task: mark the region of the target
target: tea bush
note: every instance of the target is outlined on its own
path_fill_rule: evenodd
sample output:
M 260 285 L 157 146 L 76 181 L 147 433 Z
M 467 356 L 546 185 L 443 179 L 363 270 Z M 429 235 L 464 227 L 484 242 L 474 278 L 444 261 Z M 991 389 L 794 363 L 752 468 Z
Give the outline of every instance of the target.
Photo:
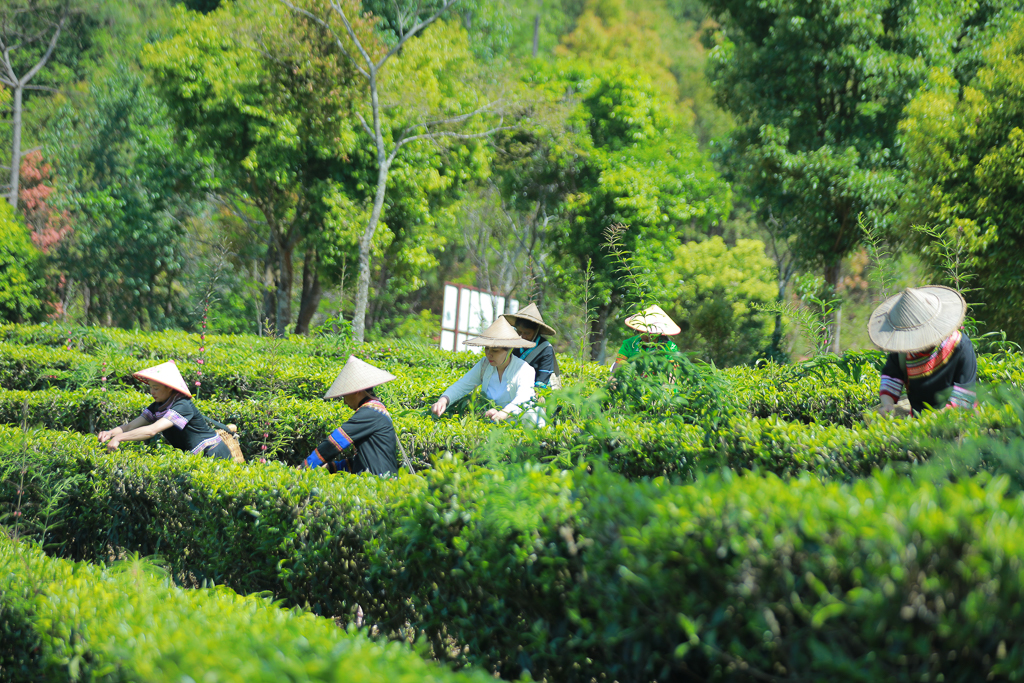
M 382 682 L 492 682 L 494 677 L 478 672 L 455 673 L 423 660 L 407 647 L 374 643 L 363 635 L 348 634 L 329 621 L 301 611 L 281 609 L 264 596 L 243 597 L 224 587 L 187 590 L 176 587 L 161 567 L 137 558 L 118 563 L 109 569 L 47 557 L 33 544 L 12 541 L 0 533 L 0 670 L 1 679 L 11 682 L 49 680 L 144 681 L 175 683 L 191 680 Z
M 686 479 L 722 467 L 757 470 L 787 476 L 807 472 L 829 477 L 864 476 L 877 467 L 897 462 L 915 463 L 927 460 L 940 446 L 963 438 L 999 432 L 1019 426 L 1021 417 L 1003 405 L 992 405 L 973 412 L 930 412 L 915 420 L 879 419 L 849 427 L 815 423 L 788 422 L 776 417 L 762 419 L 737 416 L 708 435 L 703 427 L 681 418 L 654 419 L 609 413 L 587 419 L 559 420 L 542 429 L 527 429 L 509 423 L 497 428 L 479 415 L 435 418 L 422 411 L 394 411 L 394 425 L 415 469 L 429 468 L 432 457 L 444 452 L 457 452 L 472 456 L 487 452 L 493 461 L 541 461 L 569 469 L 585 462 L 603 461 L 614 471 L 632 478 L 663 475 Z M 248 460 L 271 459 L 298 466 L 319 442 L 352 413 L 340 402 L 306 401 L 285 397 L 266 401 L 196 401 L 201 411 L 209 417 L 239 426 L 241 447 Z M 139 391 L 102 392 L 95 390 L 0 391 L 0 424 L 30 424 L 50 429 L 94 433 L 137 417 L 150 399 Z
M 107 558 L 112 549 L 162 553 L 178 580 L 216 580 L 244 592 L 266 590 L 292 604 L 308 604 L 318 613 L 347 616 L 359 604 L 380 632 L 401 638 L 423 633 L 437 656 L 515 677 L 523 672 L 559 681 L 680 679 L 741 680 L 776 678 L 907 681 L 1009 680 L 1024 664 L 1021 605 L 1024 497 L 1009 494 L 1010 477 L 985 473 L 952 481 L 919 481 L 887 471 L 847 484 L 804 478 L 715 474 L 683 487 L 660 478 L 637 483 L 597 467 L 554 473 L 533 464 L 499 470 L 469 469 L 447 459 L 423 475 L 384 479 L 293 470 L 276 464 L 246 468 L 173 452 L 130 448 L 108 455 L 83 436 L 43 432 L 24 436 L 5 427 L 0 430 L 0 462 L 52 473 L 54 481 L 81 474 L 83 483 L 65 492 L 65 526 L 50 533 L 49 546 L 72 556 Z M 0 500 L 9 505 L 14 495 L 9 481 L 0 490 Z M 30 490 L 26 514 L 36 514 Z

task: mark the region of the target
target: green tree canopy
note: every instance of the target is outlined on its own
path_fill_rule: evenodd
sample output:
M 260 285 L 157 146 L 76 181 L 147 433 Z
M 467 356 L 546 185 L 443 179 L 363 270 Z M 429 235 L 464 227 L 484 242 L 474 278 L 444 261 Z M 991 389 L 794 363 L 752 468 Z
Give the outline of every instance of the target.
M 0 202 L 0 318 L 10 322 L 29 322 L 41 320 L 48 311 L 46 304 L 49 298 L 43 273 L 42 255 L 31 242 L 28 229 L 19 222 L 12 207 L 6 202 Z
M 703 358 L 722 366 L 749 363 L 768 346 L 771 337 L 770 316 L 756 310 L 755 305 L 768 303 L 776 299 L 775 265 L 766 254 L 764 245 L 760 240 L 741 239 L 731 248 L 718 235 L 700 242 L 690 242 L 675 247 L 673 260 L 662 265 L 658 274 L 658 287 L 654 295 L 664 310 L 681 326 L 682 332 L 675 340 L 681 349 L 698 352 Z
M 1024 343 L 1024 320 L 1020 313 L 1020 303 L 1024 298 L 1024 21 L 1018 20 L 1005 34 L 998 36 L 983 54 L 983 65 L 965 88 L 960 85 L 952 68 L 934 69 L 927 85 L 914 99 L 901 126 L 913 182 L 911 217 L 941 229 L 949 239 L 966 245 L 966 267 L 976 275 L 968 299 L 981 304 L 974 314 L 992 329 L 1002 329 L 1015 341 Z M 940 271 L 938 251 L 932 244 L 926 250 L 934 266 Z
M 709 74 L 722 105 L 737 116 L 739 126 L 724 160 L 756 197 L 763 213 L 778 219 L 783 237 L 793 236 L 792 248 L 803 266 L 822 270 L 831 288 L 839 282 L 841 259 L 863 240 L 857 217 L 863 213 L 880 228 L 888 225 L 905 185 L 905 170 L 896 138 L 901 113 L 932 65 L 950 64 L 964 16 L 978 9 L 968 4 L 924 4 L 908 0 L 830 0 L 808 3 L 798 0 L 711 0 L 710 7 L 724 25 L 709 61 Z
M 617 263 L 603 248 L 605 230 L 616 223 L 631 226 L 623 237 L 623 249 L 634 254 L 641 268 L 651 274 L 658 264 L 671 260 L 676 245 L 704 234 L 730 212 L 731 192 L 712 167 L 709 158 L 698 149 L 696 139 L 670 113 L 670 109 L 646 75 L 618 61 L 599 69 L 574 61 L 562 62 L 533 79 L 536 85 L 559 97 L 568 97 L 573 104 L 568 120 L 569 139 L 552 139 L 548 145 L 548 162 L 558 169 L 558 181 L 563 190 L 562 218 L 554 237 L 556 252 L 572 273 L 579 273 L 592 259 L 597 319 L 591 333 L 595 357 L 606 337 L 610 315 L 622 305 L 633 306 L 640 302 L 627 300 L 628 289 L 619 276 Z

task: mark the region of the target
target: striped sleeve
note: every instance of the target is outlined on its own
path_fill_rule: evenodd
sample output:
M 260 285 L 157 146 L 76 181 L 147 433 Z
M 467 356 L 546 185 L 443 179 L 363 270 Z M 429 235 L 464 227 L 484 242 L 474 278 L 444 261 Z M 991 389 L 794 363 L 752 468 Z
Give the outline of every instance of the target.
M 968 409 L 973 408 L 976 404 L 976 392 L 971 388 L 962 386 L 958 384 L 954 384 L 953 391 L 947 404 L 947 407 L 951 407 Z
M 883 374 L 881 377 L 879 395 L 889 395 L 895 401 L 899 401 L 901 395 L 903 390 L 904 383 L 901 379 Z
M 188 419 L 172 409 L 169 409 L 165 412 L 164 417 L 172 422 L 177 427 L 180 429 L 184 429 L 188 423 Z
M 150 424 L 156 421 L 156 419 L 152 411 L 148 407 L 143 410 L 141 417 L 145 420 Z

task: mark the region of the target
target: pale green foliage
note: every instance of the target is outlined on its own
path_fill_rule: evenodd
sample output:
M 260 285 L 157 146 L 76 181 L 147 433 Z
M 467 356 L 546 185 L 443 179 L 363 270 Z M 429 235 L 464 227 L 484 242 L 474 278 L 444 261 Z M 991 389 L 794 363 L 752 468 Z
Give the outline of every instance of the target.
M 5 200 L 0 205 L 0 318 L 13 322 L 25 322 L 42 318 L 47 297 L 46 286 L 41 268 L 42 255 L 32 243 L 27 229 L 17 219 L 12 208 Z
M 1021 190 L 1024 180 L 1024 21 L 1018 21 L 983 52 L 984 64 L 969 85 L 959 84 L 950 69 L 933 69 L 927 84 L 911 102 L 901 128 L 913 179 L 915 205 L 909 210 L 914 219 L 930 224 L 937 233 L 927 243 L 926 254 L 937 271 L 949 271 L 947 242 L 963 247 L 962 264 L 978 276 L 971 284 L 976 290 L 971 297 L 981 304 L 976 314 L 993 329 L 1003 329 L 1014 342 L 1024 340 L 1024 323 L 1020 313 L 1020 303 L 1024 298 L 1024 197 Z
M 655 298 L 683 330 L 675 340 L 681 349 L 696 351 L 704 358 L 720 365 L 732 365 L 750 362 L 767 346 L 771 336 L 770 317 L 756 308 L 776 298 L 775 265 L 765 253 L 764 245 L 760 240 L 741 239 L 731 248 L 719 236 L 701 242 L 689 242 L 675 247 L 673 261 L 663 264 L 658 274 L 658 291 Z

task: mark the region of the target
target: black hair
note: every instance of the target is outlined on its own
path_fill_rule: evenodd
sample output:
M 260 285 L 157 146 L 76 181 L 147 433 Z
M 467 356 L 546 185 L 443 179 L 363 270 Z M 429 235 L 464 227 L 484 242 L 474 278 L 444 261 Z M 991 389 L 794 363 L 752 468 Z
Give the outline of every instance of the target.
M 516 326 L 521 325 L 525 327 L 530 330 L 537 330 L 541 327 L 539 324 L 533 321 L 529 320 L 525 318 L 516 317 Z

